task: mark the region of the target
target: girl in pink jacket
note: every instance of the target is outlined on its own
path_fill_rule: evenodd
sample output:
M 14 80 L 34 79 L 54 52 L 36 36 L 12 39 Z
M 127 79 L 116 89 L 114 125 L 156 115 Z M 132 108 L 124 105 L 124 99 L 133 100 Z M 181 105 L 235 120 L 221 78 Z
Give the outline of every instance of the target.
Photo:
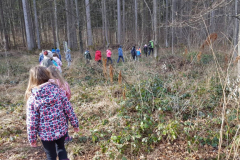
M 58 70 L 55 66 L 52 66 L 48 67 L 48 69 L 52 75 L 55 79 L 53 79 L 55 80 L 51 79 L 50 82 L 57 84 L 60 88 L 61 89 L 63 90 L 69 101 L 70 101 L 71 96 L 71 92 L 69 84 L 64 79 L 61 75 Z M 67 142 L 72 141 L 72 137 L 69 136 L 68 132 L 66 133 L 65 142 Z M 68 124 L 68 120 L 67 118 L 67 122 Z
M 111 48 L 110 48 L 108 49 L 107 49 L 106 53 L 107 51 L 107 65 L 109 60 L 110 60 L 112 65 L 111 53 L 112 55 Z

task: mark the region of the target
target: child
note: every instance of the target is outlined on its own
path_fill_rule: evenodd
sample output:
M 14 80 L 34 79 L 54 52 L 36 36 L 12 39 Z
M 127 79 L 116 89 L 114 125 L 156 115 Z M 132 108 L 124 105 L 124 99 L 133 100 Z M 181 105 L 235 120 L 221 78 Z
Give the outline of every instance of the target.
M 95 61 L 96 61 L 101 64 L 102 63 L 101 58 L 102 57 L 100 49 L 99 51 L 98 49 L 95 53 Z
M 48 67 L 51 65 L 53 65 L 53 61 L 52 63 L 51 59 L 53 56 L 52 52 L 48 50 L 49 51 L 45 50 L 47 51 L 44 51 L 43 56 L 44 54 L 44 57 L 42 61 L 41 62 L 41 66 Z
M 121 46 L 119 46 L 118 51 L 118 57 L 119 55 L 117 62 L 118 64 L 121 57 L 123 62 L 124 62 L 123 53 Z
M 136 60 L 136 50 L 134 45 L 131 51 L 132 56 L 133 60 Z
M 107 49 L 106 53 L 107 51 L 107 65 L 109 60 L 110 60 L 112 65 L 111 53 L 112 55 L 111 48 L 110 48 L 108 49 Z
M 44 54 L 43 56 L 44 51 L 42 51 L 39 55 L 39 62 L 41 65 L 41 62 L 44 58 Z
M 148 53 L 149 57 L 152 51 L 152 55 L 154 50 L 154 44 L 152 39 L 150 42 L 149 40 L 149 46 L 148 44 L 149 48 L 149 55 Z
M 53 47 L 52 49 L 52 53 L 56 53 L 56 51 Z
M 56 53 L 58 54 L 58 59 L 59 57 L 60 61 L 62 61 L 61 58 L 60 49 L 56 49 Z
M 60 72 L 61 74 L 62 72 L 61 68 L 62 64 L 61 60 L 58 58 L 58 54 L 56 53 L 53 54 L 53 59 L 57 64 L 58 66 L 57 67 Z
M 92 58 L 91 57 L 90 53 L 88 49 L 87 48 L 84 54 L 85 60 L 86 58 L 86 63 L 89 63 Z
M 55 84 L 48 81 L 52 78 L 52 77 L 50 72 L 44 67 L 40 66 L 37 66 L 30 69 L 30 73 L 28 86 L 25 95 L 25 99 L 27 102 L 27 128 L 28 138 L 30 143 L 32 147 L 37 147 L 37 134 L 38 134 L 42 142 L 45 151 L 47 155 L 47 159 L 56 159 L 57 155 L 61 160 L 67 160 L 67 153 L 64 146 L 64 141 L 68 128 L 66 118 L 69 118 L 70 122 L 73 127 L 75 132 L 79 132 L 79 125 L 78 120 L 69 101 L 68 100 L 64 91 Z
M 148 47 L 146 43 L 144 46 L 144 52 L 147 58 Z
M 56 67 L 52 66 L 51 66 L 49 67 L 48 68 L 49 72 L 50 72 L 55 79 L 56 80 L 50 80 L 50 82 L 52 82 L 56 84 L 60 87 L 60 89 L 64 90 L 66 95 L 68 99 L 69 102 L 71 97 L 71 92 L 69 84 L 64 79 L 58 71 Z M 68 142 L 72 140 L 72 136 L 71 138 L 68 134 L 68 132 L 66 133 L 65 142 Z M 68 118 L 67 120 L 67 125 L 68 123 Z
M 138 61 L 141 55 L 141 51 L 140 47 L 136 50 L 137 55 L 137 59 Z
M 71 60 L 71 56 L 70 49 L 68 49 L 66 53 L 66 59 L 68 63 L 68 67 L 70 67 L 72 59 Z

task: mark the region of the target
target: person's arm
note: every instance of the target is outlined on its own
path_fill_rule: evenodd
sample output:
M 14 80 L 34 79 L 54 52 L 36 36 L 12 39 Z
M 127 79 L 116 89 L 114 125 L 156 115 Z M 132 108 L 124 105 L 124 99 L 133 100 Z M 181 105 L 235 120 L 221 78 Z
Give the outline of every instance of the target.
M 66 82 L 65 81 L 66 93 L 67 97 L 70 102 L 71 96 L 71 92 L 69 84 Z
M 61 97 L 62 103 L 64 107 L 64 111 L 66 115 L 69 119 L 70 122 L 73 127 L 74 128 L 78 128 L 79 126 L 78 120 L 74 112 L 70 102 L 68 100 L 66 96 L 65 95 L 61 95 Z
M 59 65 L 62 66 L 62 63 L 60 59 L 59 60 Z
M 37 137 L 37 133 L 39 124 L 39 120 L 40 116 L 38 111 L 36 110 L 37 106 L 36 108 L 36 102 L 35 104 L 34 98 L 29 97 L 31 98 L 28 99 L 27 106 L 27 121 L 26 119 L 27 125 L 27 129 L 28 139 L 31 145 L 31 146 L 35 147 L 36 145 Z

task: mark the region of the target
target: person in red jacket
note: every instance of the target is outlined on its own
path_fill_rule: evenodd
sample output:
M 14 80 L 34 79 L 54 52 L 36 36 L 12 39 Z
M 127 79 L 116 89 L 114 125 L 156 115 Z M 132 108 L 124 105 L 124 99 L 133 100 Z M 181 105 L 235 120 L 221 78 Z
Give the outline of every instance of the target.
M 95 61 L 99 62 L 97 63 L 102 63 L 101 58 L 102 57 L 100 49 L 99 51 L 98 49 L 95 53 Z

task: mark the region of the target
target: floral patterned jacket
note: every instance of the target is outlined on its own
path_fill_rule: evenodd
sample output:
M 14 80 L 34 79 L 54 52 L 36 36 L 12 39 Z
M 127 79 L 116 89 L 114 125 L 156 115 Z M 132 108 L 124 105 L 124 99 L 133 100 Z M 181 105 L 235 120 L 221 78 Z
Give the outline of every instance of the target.
M 67 117 L 74 128 L 79 128 L 78 120 L 64 91 L 55 84 L 48 82 L 32 89 L 32 95 L 28 98 L 27 103 L 27 130 L 29 142 L 32 143 L 37 140 L 37 133 L 41 140 L 47 141 L 51 141 L 56 140 L 60 138 L 65 135 L 68 129 L 66 118 Z

